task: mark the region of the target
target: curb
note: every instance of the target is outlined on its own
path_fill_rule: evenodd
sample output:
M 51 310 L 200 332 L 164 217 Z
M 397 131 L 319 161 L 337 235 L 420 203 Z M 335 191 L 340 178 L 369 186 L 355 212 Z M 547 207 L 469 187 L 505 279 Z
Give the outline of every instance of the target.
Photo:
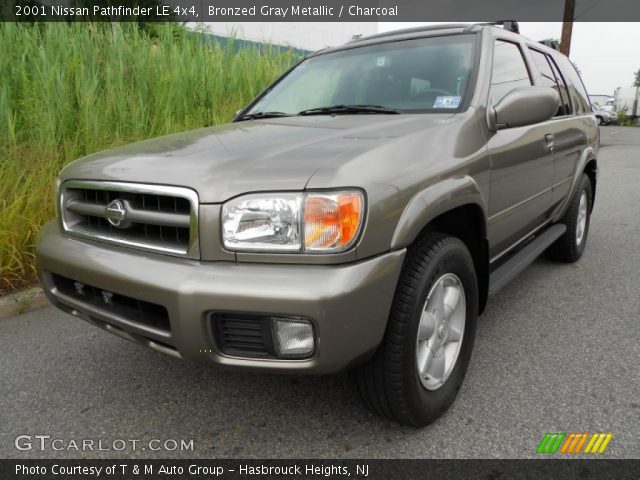
M 16 316 L 51 305 L 40 287 L 35 287 L 23 291 L 0 297 L 0 319 Z

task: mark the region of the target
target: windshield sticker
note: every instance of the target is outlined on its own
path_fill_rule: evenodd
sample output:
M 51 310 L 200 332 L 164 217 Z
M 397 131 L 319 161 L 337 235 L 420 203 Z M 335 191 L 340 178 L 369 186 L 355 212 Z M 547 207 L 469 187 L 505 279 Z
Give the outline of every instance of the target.
M 461 98 L 460 96 L 438 96 L 434 103 L 433 108 L 456 108 L 459 106 Z

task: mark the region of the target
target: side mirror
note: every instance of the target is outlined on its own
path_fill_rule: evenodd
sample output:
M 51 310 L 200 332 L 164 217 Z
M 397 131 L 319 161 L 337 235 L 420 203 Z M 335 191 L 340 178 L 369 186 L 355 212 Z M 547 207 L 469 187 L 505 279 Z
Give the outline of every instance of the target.
M 531 125 L 551 119 L 557 113 L 560 103 L 560 99 L 558 93 L 552 87 L 528 86 L 516 88 L 510 92 L 495 106 L 489 109 L 489 126 L 492 131 L 496 131 L 501 129 Z

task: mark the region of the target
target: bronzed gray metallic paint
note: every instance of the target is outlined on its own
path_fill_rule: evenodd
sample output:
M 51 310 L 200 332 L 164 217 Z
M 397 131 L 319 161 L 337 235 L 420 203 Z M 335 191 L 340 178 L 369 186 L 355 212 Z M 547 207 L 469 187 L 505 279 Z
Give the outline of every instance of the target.
M 489 113 L 490 123 L 490 129 L 495 130 L 533 125 L 541 122 L 545 122 L 554 116 L 557 111 L 560 104 L 560 98 L 556 91 L 547 87 L 519 87 L 510 92 L 493 108 L 494 114 Z
M 200 260 L 174 258 L 69 238 L 53 223 L 43 229 L 37 248 L 39 276 L 52 302 L 70 311 L 72 302 L 53 289 L 49 272 L 59 273 L 99 287 L 164 305 L 169 310 L 173 338 L 163 341 L 175 346 L 182 358 L 251 368 L 322 373 L 339 370 L 363 359 L 375 349 L 382 338 L 405 251 L 425 227 L 438 216 L 460 206 L 472 206 L 481 218 L 477 237 L 489 245 L 488 257 L 497 258 L 532 232 L 560 219 L 587 163 L 597 157 L 598 131 L 593 115 L 557 118 L 525 126 L 521 116 L 517 127 L 497 129 L 491 119 L 496 110 L 488 106 L 493 43 L 496 38 L 520 44 L 531 73 L 536 71 L 525 46 L 533 43 L 520 36 L 491 27 L 447 27 L 441 31 L 413 32 L 353 42 L 342 48 L 446 33 L 475 32 L 481 41 L 475 88 L 468 109 L 458 114 L 347 115 L 279 118 L 240 122 L 163 137 L 92 155 L 68 165 L 61 174 L 61 180 L 119 181 L 188 187 L 198 192 Z M 366 193 L 367 209 L 363 231 L 354 249 L 340 254 L 279 254 L 227 252 L 221 245 L 220 219 L 222 203 L 238 195 L 255 192 L 317 190 L 358 187 Z M 213 347 L 206 317 L 210 311 L 231 311 L 299 315 L 315 321 L 319 344 L 312 359 L 299 361 L 249 360 L 198 351 Z M 150 345 L 143 334 L 121 320 L 94 311 L 91 316 L 108 323 L 99 325 L 121 335 L 162 351 L 162 345 Z M 76 305 L 77 315 L 87 319 L 87 311 Z M 535 48 L 559 55 L 537 43 Z
M 400 250 L 359 262 L 333 266 L 319 265 L 313 266 L 260 264 L 229 262 L 200 262 L 188 259 L 144 253 L 120 247 L 103 245 L 98 249 L 90 243 L 61 235 L 56 224 L 50 221 L 43 229 L 38 249 L 38 267 L 43 290 L 53 304 L 64 310 L 104 327 L 103 322 L 128 334 L 128 338 L 166 353 L 200 363 L 216 363 L 273 370 L 279 369 L 318 373 L 328 373 L 341 370 L 372 353 L 382 339 L 395 285 L 399 276 L 405 252 Z M 293 315 L 313 320 L 319 340 L 314 355 L 311 359 L 282 361 L 231 357 L 217 352 L 210 326 L 209 312 L 239 312 L 247 313 Z M 57 291 L 49 272 L 54 272 L 83 283 L 166 306 L 171 324 L 171 333 L 152 328 L 87 305 Z M 178 351 L 166 348 L 163 344 L 174 346 Z

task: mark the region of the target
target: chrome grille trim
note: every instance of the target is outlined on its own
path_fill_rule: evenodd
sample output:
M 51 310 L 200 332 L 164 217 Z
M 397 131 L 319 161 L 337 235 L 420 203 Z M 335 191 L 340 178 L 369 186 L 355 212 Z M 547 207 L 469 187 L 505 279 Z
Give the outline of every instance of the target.
M 123 182 L 71 180 L 60 183 L 58 195 L 58 211 L 62 230 L 70 235 L 150 251 L 191 258 L 200 258 L 198 231 L 198 197 L 196 192 L 188 188 Z M 107 219 L 105 210 L 109 204 L 109 196 L 113 193 L 122 193 L 127 212 L 126 217 L 127 222 L 139 226 L 144 233 L 132 238 L 128 229 L 110 228 L 106 231 L 99 225 Z M 147 209 L 144 202 L 148 195 L 157 197 L 157 208 Z M 126 199 L 126 196 L 142 195 L 142 207 Z M 163 228 L 172 229 L 176 236 L 170 240 L 163 238 Z M 161 202 L 173 202 L 174 212 L 161 209 Z M 177 201 L 188 201 L 189 212 L 179 210 Z M 158 236 L 148 235 L 148 228 L 160 231 Z M 181 238 L 179 230 L 188 231 L 188 238 Z M 71 218 L 75 215 L 87 220 L 85 223 Z M 83 191 L 84 198 L 78 198 L 78 191 Z M 85 198 L 95 194 L 95 201 Z M 91 224 L 92 218 L 96 223 L 97 227 L 93 228 Z M 100 201 L 106 196 L 107 201 Z

